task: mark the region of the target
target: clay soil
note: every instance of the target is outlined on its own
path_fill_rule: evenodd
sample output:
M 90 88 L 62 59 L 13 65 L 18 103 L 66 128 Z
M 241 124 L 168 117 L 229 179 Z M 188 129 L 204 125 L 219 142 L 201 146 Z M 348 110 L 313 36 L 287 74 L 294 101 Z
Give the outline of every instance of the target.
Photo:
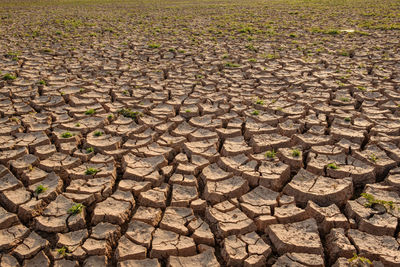
M 0 1 L 0 266 L 257 266 L 400 266 L 400 2 L 393 0 L 332 0 L 219 1 L 215 0 L 185 1 L 112 1 L 104 0 Z

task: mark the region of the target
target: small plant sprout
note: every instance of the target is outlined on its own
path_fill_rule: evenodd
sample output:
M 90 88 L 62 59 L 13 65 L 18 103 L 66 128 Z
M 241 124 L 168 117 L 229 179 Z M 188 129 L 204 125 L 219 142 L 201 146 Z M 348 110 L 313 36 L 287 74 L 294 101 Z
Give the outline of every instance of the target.
M 129 109 L 122 109 L 117 112 L 125 117 L 128 117 L 134 119 L 135 119 L 140 116 L 143 115 L 138 111 L 132 111 Z
M 41 80 L 37 83 L 41 85 L 46 85 L 46 82 L 43 80 Z
M 375 204 L 379 204 L 383 205 L 387 208 L 391 210 L 393 210 L 395 206 L 394 205 L 393 201 L 388 201 L 377 199 L 372 195 L 367 193 L 361 193 L 361 196 L 367 200 L 367 202 L 363 205 L 366 207 L 371 207 Z
M 160 44 L 152 43 L 147 46 L 152 49 L 159 48 L 160 46 Z
M 351 121 L 351 118 L 350 117 L 346 117 L 345 116 L 344 121 L 349 122 Z
M 369 157 L 370 160 L 375 163 L 377 162 L 378 158 L 373 152 Z
M 84 151 L 88 154 L 94 152 L 94 151 L 93 147 L 90 147 L 88 148 Z
M 332 162 L 334 163 L 331 163 L 327 164 L 327 168 L 333 169 L 337 170 L 335 169 L 339 169 L 339 167 L 335 164 L 337 163 Z
M 95 168 L 88 168 L 87 170 L 86 168 L 85 174 L 88 175 L 93 175 L 99 172 L 101 170 L 99 170 Z
M 103 132 L 99 131 L 95 131 L 93 135 L 97 137 L 104 135 L 103 134 Z
M 366 91 L 367 89 L 365 87 L 361 86 L 356 86 L 357 89 L 361 91 Z
M 6 80 L 4 81 L 11 80 L 15 80 L 16 78 L 16 76 L 12 75 L 8 73 L 6 74 L 2 77 L 2 80 Z
M 126 90 L 124 90 L 123 93 L 124 95 L 128 95 L 130 93 Z
M 69 253 L 69 251 L 67 247 L 64 246 L 58 249 L 57 250 L 58 254 L 64 256 L 68 253 Z
M 108 119 L 112 119 L 113 118 L 113 114 L 109 114 L 107 117 Z
M 251 112 L 251 114 L 256 116 L 259 115 L 259 111 L 257 110 L 255 110 Z
M 85 111 L 85 115 L 93 115 L 95 112 L 95 110 L 93 109 L 89 109 Z
M 80 127 L 80 123 L 76 123 L 75 125 L 76 127 Z
M 78 214 L 82 212 L 84 206 L 82 204 L 78 203 L 79 204 L 75 204 L 70 208 L 68 209 L 68 213 L 74 215 Z
M 348 102 L 351 100 L 347 97 L 342 97 L 341 96 L 340 101 L 344 102 Z
M 240 65 L 236 63 L 228 62 L 226 63 L 225 64 L 226 67 L 236 68 L 240 67 Z
M 371 264 L 372 266 L 372 263 L 368 258 L 362 257 L 358 255 L 355 253 L 353 253 L 353 257 L 349 259 L 348 258 L 348 263 L 349 262 L 351 266 L 359 266 L 360 263 L 365 264 Z
M 192 111 L 190 109 L 186 109 L 185 111 L 186 113 L 190 113 Z
M 43 186 L 44 185 L 38 185 L 35 190 L 35 194 L 38 195 L 45 192 L 48 188 Z
M 69 138 L 73 136 L 73 134 L 71 134 L 71 133 L 67 131 L 67 132 L 62 133 L 61 137 L 64 138 Z
M 275 158 L 276 154 L 277 153 L 273 150 L 269 151 L 268 150 L 265 154 L 265 157 L 271 159 Z
M 259 105 L 264 105 L 264 101 L 261 99 L 257 98 L 255 103 Z
M 65 92 L 61 91 L 60 94 L 61 96 L 65 95 Z
M 293 149 L 291 153 L 292 156 L 295 157 L 299 157 L 301 153 L 299 149 Z

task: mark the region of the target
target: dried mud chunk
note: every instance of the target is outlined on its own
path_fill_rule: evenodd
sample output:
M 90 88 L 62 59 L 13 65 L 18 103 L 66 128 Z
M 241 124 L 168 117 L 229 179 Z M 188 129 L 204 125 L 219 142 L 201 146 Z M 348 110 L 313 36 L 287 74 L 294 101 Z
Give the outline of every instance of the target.
M 398 226 L 398 218 L 400 218 L 400 212 L 397 208 L 400 204 L 400 200 L 399 196 L 396 192 L 383 190 L 376 188 L 367 188 L 365 197 L 361 197 L 353 201 L 351 199 L 347 202 L 345 211 L 348 217 L 357 220 L 359 230 L 376 235 L 386 235 L 393 236 Z M 366 198 L 370 197 L 374 200 L 383 201 L 390 204 L 370 204 Z
M 147 158 L 141 158 L 137 157 L 132 154 L 128 154 L 123 156 L 122 164 L 125 171 L 123 178 L 126 179 L 130 179 L 140 181 L 146 180 L 158 185 L 161 183 L 151 178 L 152 173 L 167 165 L 168 162 L 166 160 L 163 156 L 159 156 Z
M 208 181 L 204 189 L 204 198 L 214 204 L 225 200 L 231 198 L 240 197 L 249 190 L 248 182 L 242 178 L 237 176 L 221 181 L 215 182 Z
M 84 261 L 83 266 L 88 267 L 95 266 L 100 267 L 104 267 L 108 266 L 108 260 L 106 256 L 90 256 Z
M 170 177 L 169 182 L 169 184 L 173 184 L 171 185 L 178 184 L 184 186 L 195 186 L 196 188 L 198 187 L 197 178 L 193 175 L 188 175 L 175 173 Z M 203 170 L 204 171 L 205 167 Z
M 209 227 L 209 225 L 200 218 L 193 218 L 188 225 L 188 229 L 193 233 L 191 236 L 194 240 L 196 244 L 205 244 L 210 246 L 214 246 L 214 236 Z
M 394 257 L 399 256 L 399 244 L 396 239 L 390 236 L 377 236 L 370 234 L 354 229 L 350 229 L 348 232 L 348 236 L 351 242 L 353 243 L 359 254 L 364 256 L 371 260 L 381 260 L 387 257 Z
M 32 231 L 28 237 L 24 239 L 24 241 L 15 248 L 12 253 L 18 258 L 21 260 L 29 258 L 33 256 L 39 252 L 41 250 L 45 248 L 49 245 L 49 242 L 45 239 L 44 239 L 36 233 Z
M 150 190 L 143 192 L 142 191 L 139 195 L 139 202 L 141 205 L 158 208 L 165 208 L 166 206 L 167 196 L 169 191 L 169 187 L 171 187 L 167 184 L 164 184 L 159 187 L 154 188 Z
M 128 238 L 137 244 L 138 244 L 147 248 L 150 248 L 151 240 L 152 240 L 152 236 L 155 230 L 155 229 L 152 225 L 139 221 L 134 218 L 128 225 L 128 228 L 125 235 Z
M 306 204 L 309 199 L 321 206 L 328 206 L 332 204 L 336 204 L 339 206 L 343 205 L 346 201 L 352 197 L 353 191 L 353 186 L 351 178 L 346 178 L 338 180 L 315 175 L 301 168 L 298 173 L 289 184 L 286 185 L 283 191 L 286 195 L 294 196 L 297 202 L 301 204 Z
M 25 259 L 24 264 L 23 266 L 30 267 L 49 267 L 50 265 L 50 261 L 49 259 L 43 251 L 41 251 L 35 255 L 32 259 L 26 260 Z
M 11 150 L 1 151 L 0 154 L 0 164 L 4 164 L 8 166 L 9 162 L 17 159 L 22 157 L 23 156 L 28 154 L 29 153 L 27 149 L 28 148 L 20 148 L 15 150 Z
M 299 267 L 305 266 L 312 267 L 324 267 L 324 260 L 322 256 L 320 255 L 304 253 L 285 253 L 285 254 L 278 258 L 278 259 L 273 266 L 274 267 L 288 266 Z
M 308 162 L 306 170 L 318 175 L 324 175 L 326 172 L 326 175 L 333 178 L 340 179 L 350 176 L 356 186 L 361 186 L 366 184 L 375 182 L 375 173 L 373 167 L 361 161 L 350 156 L 347 156 L 343 153 L 332 155 L 317 155 L 313 153 L 309 153 L 307 160 Z M 329 167 L 333 164 L 337 165 L 334 167 Z
M 4 208 L 0 207 L 0 229 L 3 229 L 8 228 L 12 225 L 18 222 L 18 218 L 16 214 L 6 211 Z
M 65 233 L 66 234 L 57 233 L 57 239 L 58 237 L 57 245 L 58 247 L 62 247 L 64 246 L 69 248 L 70 249 L 77 247 L 82 244 L 87 237 L 88 239 L 88 233 L 87 229 L 83 229 L 81 230 Z
M 331 135 L 333 136 L 334 140 L 338 141 L 344 138 L 350 141 L 361 145 L 365 139 L 366 131 L 355 130 L 348 128 L 333 126 L 330 130 Z
M 287 224 L 276 224 L 267 226 L 267 231 L 269 236 L 279 255 L 290 252 L 309 253 L 323 255 L 323 249 L 321 241 L 320 241 L 318 229 L 316 221 L 313 219 L 307 219 L 307 220 L 299 222 Z
M 5 167 L 2 165 L 0 165 L 0 169 L 2 169 L 1 173 L 0 174 L 0 192 L 2 192 L 8 190 L 14 190 L 23 186 L 21 182 Z
M 47 135 L 43 132 L 34 132 L 30 133 L 16 133 L 15 135 L 17 139 L 15 141 L 15 146 L 16 148 L 27 147 L 29 148 L 30 152 L 34 153 L 33 149 L 38 146 L 45 145 L 51 145 L 50 140 Z
M 148 259 L 138 260 L 128 260 L 120 262 L 118 262 L 118 267 L 159 267 L 161 266 L 158 260 L 159 259 L 150 259 L 146 258 Z
M 245 235 L 241 235 L 237 236 L 233 235 L 229 236 L 224 239 L 223 244 L 222 256 L 229 266 L 265 266 L 266 260 L 272 252 L 272 250 L 254 231 Z
M 185 186 L 177 184 L 176 184 L 172 186 L 171 206 L 175 206 L 186 207 L 190 206 L 190 203 L 198 198 L 198 192 L 196 187 L 194 186 Z
M 241 129 L 231 128 L 216 128 L 215 130 L 219 137 L 223 140 L 228 139 L 226 138 L 231 138 L 238 137 L 242 135 Z
M 44 192 L 42 192 L 36 196 L 38 200 L 42 199 L 46 202 L 51 202 L 49 201 L 54 200 L 61 191 L 63 186 L 63 182 L 60 177 L 53 172 L 52 173 L 46 174 L 46 178 L 38 183 L 30 185 L 29 188 L 30 191 L 35 193 L 35 192 L 39 186 L 44 186 L 42 187 L 46 188 Z
M 207 208 L 206 213 L 206 219 L 209 223 L 211 228 L 216 235 L 222 237 L 226 237 L 230 235 L 243 234 L 256 230 L 256 227 L 253 221 L 246 216 L 243 212 L 236 208 L 232 210 L 226 212 L 222 212 L 215 208 Z
M 196 254 L 196 248 L 195 244 L 191 238 L 185 236 L 181 236 L 173 232 L 160 229 L 158 229 L 153 233 L 152 248 L 150 252 L 150 257 L 155 258 L 166 258 L 169 256 L 192 256 Z
M 185 142 L 184 145 L 184 150 L 188 156 L 198 155 L 203 157 L 211 162 L 216 162 L 219 156 L 219 154 L 217 150 L 218 143 L 218 139 L 216 138 L 214 139 L 210 139 L 201 141 L 191 142 Z
M 57 173 L 62 172 L 68 169 L 71 169 L 80 165 L 81 162 L 80 162 L 79 158 L 72 157 L 66 154 L 60 153 L 56 152 L 58 153 L 55 153 L 47 159 L 43 160 L 39 163 L 39 167 L 44 170 L 48 172 L 52 172 L 53 171 Z
M 373 145 L 366 147 L 366 149 L 362 151 L 355 151 L 353 156 L 367 163 L 375 168 L 375 170 L 377 177 L 382 177 L 386 176 L 390 169 L 397 167 L 397 163 L 393 160 L 388 157 L 385 152 L 378 147 L 374 145 Z
M 203 180 L 204 184 L 206 184 L 208 182 L 215 182 L 224 180 L 232 177 L 233 175 L 232 173 L 226 172 L 220 168 L 219 167 L 217 164 L 214 163 L 209 165 L 202 170 L 201 177 Z
M 118 190 L 125 191 L 129 191 L 133 193 L 133 195 L 137 197 L 140 193 L 149 190 L 151 187 L 151 183 L 147 181 L 143 181 L 125 180 L 121 180 L 118 185 Z
M 189 134 L 188 140 L 191 142 L 196 141 L 200 141 L 214 138 L 218 138 L 218 134 L 216 132 L 201 128 Z
M 104 221 L 115 224 L 121 225 L 127 220 L 130 215 L 132 210 L 135 203 L 132 194 L 129 192 L 120 191 L 116 191 L 114 194 L 109 197 L 104 201 L 97 204 L 93 212 L 92 224 L 97 224 Z
M 302 146 L 303 150 L 305 149 L 309 149 L 313 146 L 315 146 L 328 145 L 333 143 L 333 140 L 331 136 L 320 136 L 314 135 L 310 133 L 307 133 L 303 134 L 297 134 L 293 135 L 293 140 L 296 145 L 298 144 L 298 145 Z
M 226 139 L 224 143 L 221 151 L 221 155 L 224 156 L 234 156 L 240 154 L 248 154 L 252 153 L 252 147 L 249 147 L 241 135 L 238 137 L 230 138 Z
M 21 242 L 25 237 L 29 235 L 29 229 L 25 227 L 25 226 L 21 224 L 16 224 L 18 225 L 11 226 L 11 227 L 0 230 L 0 250 L 6 250 L 11 248 L 15 246 Z
M 78 267 L 79 265 L 78 261 L 69 260 L 63 259 L 59 260 L 54 261 L 54 267 Z
M 288 204 L 290 205 L 284 205 L 280 207 L 276 207 L 274 211 L 274 216 L 277 218 L 278 222 L 283 224 L 286 223 L 296 222 L 304 220 L 308 218 L 309 217 L 305 210 L 300 208 L 293 204 Z
M 330 232 L 326 237 L 326 246 L 330 261 L 332 263 L 336 261 L 338 257 L 352 258 L 353 254 L 357 252 L 355 248 L 350 242 L 345 233 L 345 230 L 341 228 L 335 228 L 330 231 Z
M 162 215 L 162 210 L 159 208 L 147 207 L 143 206 L 139 206 L 132 218 L 132 220 L 136 220 L 155 226 L 160 222 Z
M 29 170 L 31 169 L 38 164 L 39 160 L 37 157 L 31 154 L 26 154 L 21 157 L 16 159 L 9 162 L 10 166 L 10 170 L 14 172 L 15 174 L 19 176 L 22 174 L 24 170 Z
M 12 256 L 8 254 L 0 254 L 0 266 L 5 267 L 18 267 L 20 266 L 17 260 Z
M 69 211 L 75 204 L 74 202 L 67 198 L 63 195 L 58 195 L 56 199 L 49 204 L 44 210 L 41 216 L 36 217 L 34 220 L 36 229 L 41 231 L 48 232 L 65 232 L 69 229 L 70 230 L 77 230 L 82 228 L 86 225 L 85 220 L 85 208 L 81 209 L 83 210 L 77 214 L 70 214 Z
M 138 245 L 134 243 L 128 238 L 124 236 L 118 241 L 118 245 L 115 252 L 115 256 L 117 261 L 122 261 L 136 259 L 145 259 L 146 257 L 147 250 L 145 247 Z
M 160 228 L 163 229 L 167 230 L 172 231 L 181 235 L 188 235 L 189 231 L 189 229 L 185 226 L 194 218 L 193 213 L 193 212 L 190 208 L 178 207 L 167 207 L 164 213 L 164 215 L 160 223 Z
M 98 202 L 102 201 L 108 197 L 112 192 L 112 188 L 115 182 L 115 178 L 110 176 L 107 177 L 93 178 L 86 180 L 82 179 L 72 180 L 70 184 L 66 189 L 66 193 L 65 194 L 68 198 L 72 199 L 77 202 L 83 203 L 88 206 L 94 202 Z
M 255 187 L 256 188 L 240 197 L 239 202 L 240 200 L 240 206 L 242 211 L 248 216 L 253 219 L 261 215 L 271 215 L 271 207 L 274 207 L 278 205 L 277 199 L 280 194 L 267 188 L 262 186 Z
M 303 153 L 301 149 L 295 148 L 280 148 L 277 155 L 281 161 L 282 160 L 285 164 L 289 165 L 292 170 L 299 170 L 299 169 L 304 167 L 303 160 Z
M 84 179 L 97 178 L 110 176 L 114 178 L 116 177 L 116 169 L 115 164 L 111 163 L 105 163 L 101 164 L 89 164 L 81 165 L 77 167 L 66 170 L 68 174 L 71 179 Z
M 212 250 L 207 250 L 195 256 L 182 257 L 170 256 L 168 259 L 167 266 L 170 267 L 188 267 L 197 266 L 201 267 L 216 266 L 216 267 L 220 266 L 220 265 L 215 256 Z
M 287 165 L 279 161 L 262 161 L 257 171 L 249 171 L 245 170 L 243 173 L 243 178 L 247 179 L 252 187 L 258 185 L 269 188 L 273 190 L 280 191 L 283 186 L 290 178 L 290 167 Z
M 0 201 L 3 207 L 5 207 L 10 211 L 14 213 L 17 213 L 19 206 L 24 205 L 22 204 L 26 203 L 31 200 L 31 193 L 24 188 L 17 188 L 19 189 L 4 191 L 0 192 Z
M 320 231 L 325 234 L 329 233 L 332 228 L 339 228 L 348 229 L 350 228 L 350 224 L 345 216 L 341 212 L 337 206 L 333 204 L 327 207 L 321 207 L 310 200 L 307 204 L 306 211 L 310 217 L 314 218 L 317 222 Z
M 260 123 L 256 121 L 251 118 L 248 118 L 245 124 L 245 129 L 244 136 L 246 139 L 250 139 L 252 136 L 262 134 L 267 134 L 276 133 L 277 131 L 277 129 L 267 123 Z
M 163 146 L 161 146 L 157 143 L 152 143 L 149 145 L 134 149 L 129 150 L 134 154 L 141 157 L 149 157 L 158 156 L 160 155 L 165 157 L 166 159 L 171 160 L 173 159 L 173 149 L 169 147 Z
M 283 147 L 289 146 L 290 142 L 290 138 L 278 134 L 272 133 L 274 134 L 265 134 L 255 135 L 252 137 L 250 142 L 253 148 L 255 153 L 260 153 L 265 152 L 265 151 L 274 149 L 276 150 Z
M 87 254 L 88 255 L 104 255 L 108 256 L 109 255 L 111 251 L 111 247 L 109 243 L 106 242 L 106 240 L 97 240 L 92 238 L 88 238 L 84 243 L 82 246 L 82 248 Z
M 102 222 L 93 227 L 92 229 L 91 236 L 89 237 L 99 240 L 105 240 L 113 246 L 116 244 L 121 235 L 121 230 L 120 226 L 106 222 Z

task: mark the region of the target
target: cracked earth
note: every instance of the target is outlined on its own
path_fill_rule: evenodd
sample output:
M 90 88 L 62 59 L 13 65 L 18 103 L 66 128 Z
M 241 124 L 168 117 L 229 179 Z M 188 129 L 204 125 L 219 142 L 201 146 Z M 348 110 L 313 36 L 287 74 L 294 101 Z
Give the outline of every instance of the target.
M 349 3 L 321 1 L 236 1 L 225 3 L 216 1 L 147 3 L 99 0 L 75 2 L 59 0 L 11 4 L 0 0 L 0 72 L 0 266 L 180 266 L 400 266 L 400 55 L 399 51 L 400 9 L 399 2 L 389 0 L 380 2 L 353 0 Z

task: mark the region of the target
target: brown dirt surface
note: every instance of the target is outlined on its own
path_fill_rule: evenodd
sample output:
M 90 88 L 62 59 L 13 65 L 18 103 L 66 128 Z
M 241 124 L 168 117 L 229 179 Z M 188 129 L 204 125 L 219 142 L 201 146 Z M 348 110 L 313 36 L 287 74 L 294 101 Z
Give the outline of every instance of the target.
M 400 2 L 396 0 L 200 0 L 196 1 L 156 0 L 24 0 L 14 1 L 0 0 L 0 266 L 80 267 L 85 266 L 158 266 L 162 267 L 223 266 L 400 266 Z

